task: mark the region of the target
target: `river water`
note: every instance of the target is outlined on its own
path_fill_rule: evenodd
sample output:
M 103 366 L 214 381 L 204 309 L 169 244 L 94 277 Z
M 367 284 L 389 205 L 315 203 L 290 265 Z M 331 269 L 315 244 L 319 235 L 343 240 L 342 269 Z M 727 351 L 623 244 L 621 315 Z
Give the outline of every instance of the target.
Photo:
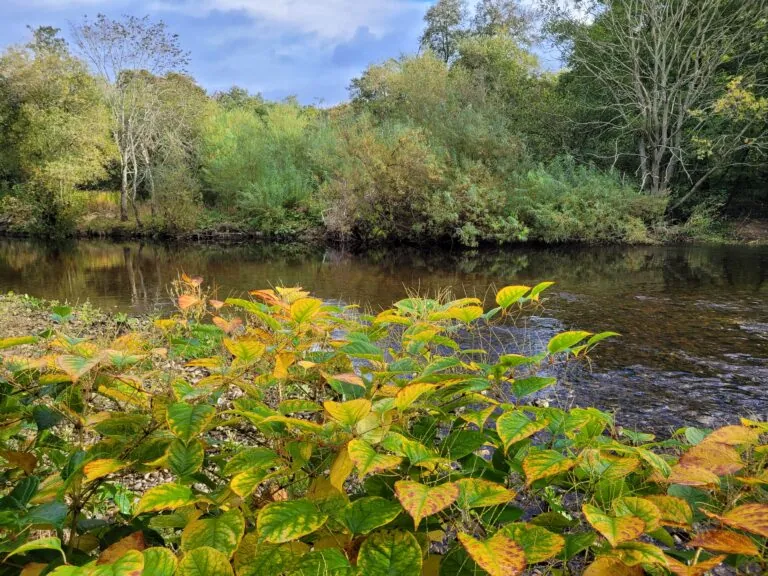
M 503 285 L 555 280 L 543 316 L 531 322 L 531 331 L 543 341 L 556 330 L 573 329 L 620 331 L 622 338 L 598 347 L 589 364 L 567 373 L 563 384 L 552 392 L 559 403 L 596 406 L 617 412 L 617 421 L 625 425 L 669 431 L 683 425 L 710 427 L 734 421 L 737 415 L 768 419 L 768 247 L 726 246 L 516 248 L 493 251 L 424 251 L 402 248 L 370 251 L 362 255 L 334 249 L 263 245 L 226 247 L 196 244 L 174 245 L 81 241 L 48 245 L 25 240 L 1 240 L 0 245 L 0 290 L 71 302 L 90 301 L 101 308 L 139 313 L 169 306 L 167 285 L 180 271 L 200 275 L 217 286 L 219 299 L 278 284 L 303 286 L 320 297 L 380 310 L 413 290 L 432 295 L 438 289 L 451 288 L 456 296 L 485 296 Z

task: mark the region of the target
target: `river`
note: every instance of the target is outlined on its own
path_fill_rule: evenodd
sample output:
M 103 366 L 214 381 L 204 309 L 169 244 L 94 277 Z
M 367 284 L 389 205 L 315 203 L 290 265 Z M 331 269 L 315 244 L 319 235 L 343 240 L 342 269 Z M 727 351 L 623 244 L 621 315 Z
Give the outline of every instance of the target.
M 180 271 L 203 276 L 216 286 L 220 298 L 274 285 L 301 285 L 320 297 L 380 310 L 411 291 L 432 295 L 438 289 L 451 288 L 456 296 L 487 296 L 494 287 L 554 280 L 543 315 L 531 323 L 531 330 L 544 336 L 561 329 L 615 330 L 623 336 L 596 349 L 589 365 L 568 373 L 552 400 L 562 404 L 593 405 L 617 412 L 618 423 L 667 431 L 686 425 L 713 427 L 743 416 L 768 417 L 768 247 L 730 246 L 620 247 L 524 247 L 490 251 L 425 251 L 401 247 L 370 251 L 361 255 L 333 248 L 263 245 L 221 247 L 202 244 L 173 245 L 84 241 L 50 244 L 10 239 L 0 240 L 0 290 L 71 302 L 90 302 L 104 309 L 140 313 L 169 306 L 167 285 Z

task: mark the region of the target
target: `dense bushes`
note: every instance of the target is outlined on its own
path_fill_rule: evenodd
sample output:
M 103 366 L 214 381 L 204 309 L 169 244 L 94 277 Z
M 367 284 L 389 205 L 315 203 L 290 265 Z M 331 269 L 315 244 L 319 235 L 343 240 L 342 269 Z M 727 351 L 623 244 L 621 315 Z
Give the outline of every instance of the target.
M 127 320 L 104 324 L 116 332 L 97 342 L 67 334 L 82 313 L 63 306 L 52 309 L 53 327 L 40 335 L 0 339 L 0 348 L 17 350 L 3 357 L 0 403 L 0 547 L 3 574 L 51 574 L 55 576 L 281 576 L 472 575 L 513 576 L 525 573 L 701 575 L 724 562 L 748 575 L 767 570 L 766 423 L 749 420 L 713 431 L 686 427 L 667 439 L 617 425 L 611 415 L 589 407 L 565 409 L 531 401 L 557 382 L 552 367 L 582 358 L 613 333 L 563 332 L 539 349 L 510 350 L 498 357 L 461 344 L 482 337 L 489 323 L 524 321 L 550 284 L 503 287 L 487 312 L 478 299 L 405 299 L 372 317 L 327 304 L 296 287 L 253 291 L 250 299 L 211 300 L 200 279 L 184 277 L 172 288 L 180 312 L 133 333 Z

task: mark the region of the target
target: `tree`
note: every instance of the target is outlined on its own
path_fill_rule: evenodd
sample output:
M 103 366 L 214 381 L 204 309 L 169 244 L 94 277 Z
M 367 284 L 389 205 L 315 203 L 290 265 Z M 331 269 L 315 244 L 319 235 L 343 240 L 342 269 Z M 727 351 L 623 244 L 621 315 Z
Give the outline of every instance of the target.
M 439 0 L 436 4 L 429 8 L 424 18 L 426 26 L 419 42 L 422 48 L 431 50 L 445 62 L 450 62 L 457 53 L 459 41 L 466 35 L 466 26 L 467 12 L 465 0 Z
M 104 83 L 106 98 L 112 118 L 112 135 L 119 154 L 121 173 L 121 191 L 120 216 L 122 221 L 128 220 L 128 201 L 132 204 L 137 221 L 139 217 L 136 202 L 138 184 L 152 160 L 147 155 L 152 148 L 146 143 L 152 139 L 153 126 L 160 104 L 157 83 L 152 80 L 151 76 L 163 76 L 172 72 L 183 72 L 188 62 L 189 54 L 181 49 L 177 35 L 169 33 L 163 21 L 153 23 L 146 17 L 125 16 L 120 20 L 113 20 L 100 13 L 93 22 L 85 18 L 82 23 L 73 27 L 73 37 L 81 54 Z
M 625 154 L 634 158 L 642 189 L 659 196 L 667 194 L 680 173 L 687 180 L 689 189 L 684 198 L 694 194 L 712 173 L 734 161 L 738 152 L 765 139 L 765 123 L 760 130 L 758 114 L 724 138 L 718 138 L 717 158 L 710 156 L 714 162 L 703 166 L 699 133 L 716 117 L 732 81 L 738 76 L 740 86 L 747 87 L 755 80 L 756 64 L 749 58 L 754 45 L 765 36 L 768 0 L 592 0 L 572 3 L 579 10 L 554 9 L 551 27 L 560 46 L 564 48 L 572 76 L 583 79 L 591 94 L 582 101 L 591 112 L 590 122 L 586 127 L 597 128 L 602 137 L 613 139 L 617 144 L 614 162 Z M 635 151 L 619 149 L 619 142 L 631 142 Z
M 530 44 L 532 40 L 533 13 L 523 8 L 517 0 L 481 0 L 476 9 L 472 24 L 472 33 L 476 35 L 489 36 L 500 35 L 508 35 L 520 43 Z

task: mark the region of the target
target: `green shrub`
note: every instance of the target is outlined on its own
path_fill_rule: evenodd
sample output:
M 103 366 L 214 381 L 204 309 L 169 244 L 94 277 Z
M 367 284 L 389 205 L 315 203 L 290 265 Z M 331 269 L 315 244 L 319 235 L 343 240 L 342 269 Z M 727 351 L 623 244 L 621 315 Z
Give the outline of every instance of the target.
M 151 574 L 155 576 L 369 575 L 519 575 L 525 572 L 608 574 L 702 574 L 724 563 L 753 575 L 766 572 L 768 423 L 748 420 L 713 431 L 686 428 L 665 439 L 619 427 L 611 415 L 592 408 L 542 407 L 530 401 L 556 382 L 551 365 L 582 358 L 613 333 L 564 332 L 553 337 L 543 350 L 492 356 L 460 346 L 461 336 L 498 321 L 512 322 L 535 310 L 548 284 L 503 287 L 487 312 L 478 299 L 405 298 L 373 317 L 328 304 L 295 287 L 253 291 L 250 299 L 211 300 L 200 278 L 182 277 L 173 287 L 180 312 L 144 333 L 126 333 L 104 344 L 67 336 L 65 322 L 44 335 L 0 339 L 0 349 L 27 347 L 3 358 L 0 402 L 1 456 L 0 541 L 4 573 L 43 571 L 58 576 Z

